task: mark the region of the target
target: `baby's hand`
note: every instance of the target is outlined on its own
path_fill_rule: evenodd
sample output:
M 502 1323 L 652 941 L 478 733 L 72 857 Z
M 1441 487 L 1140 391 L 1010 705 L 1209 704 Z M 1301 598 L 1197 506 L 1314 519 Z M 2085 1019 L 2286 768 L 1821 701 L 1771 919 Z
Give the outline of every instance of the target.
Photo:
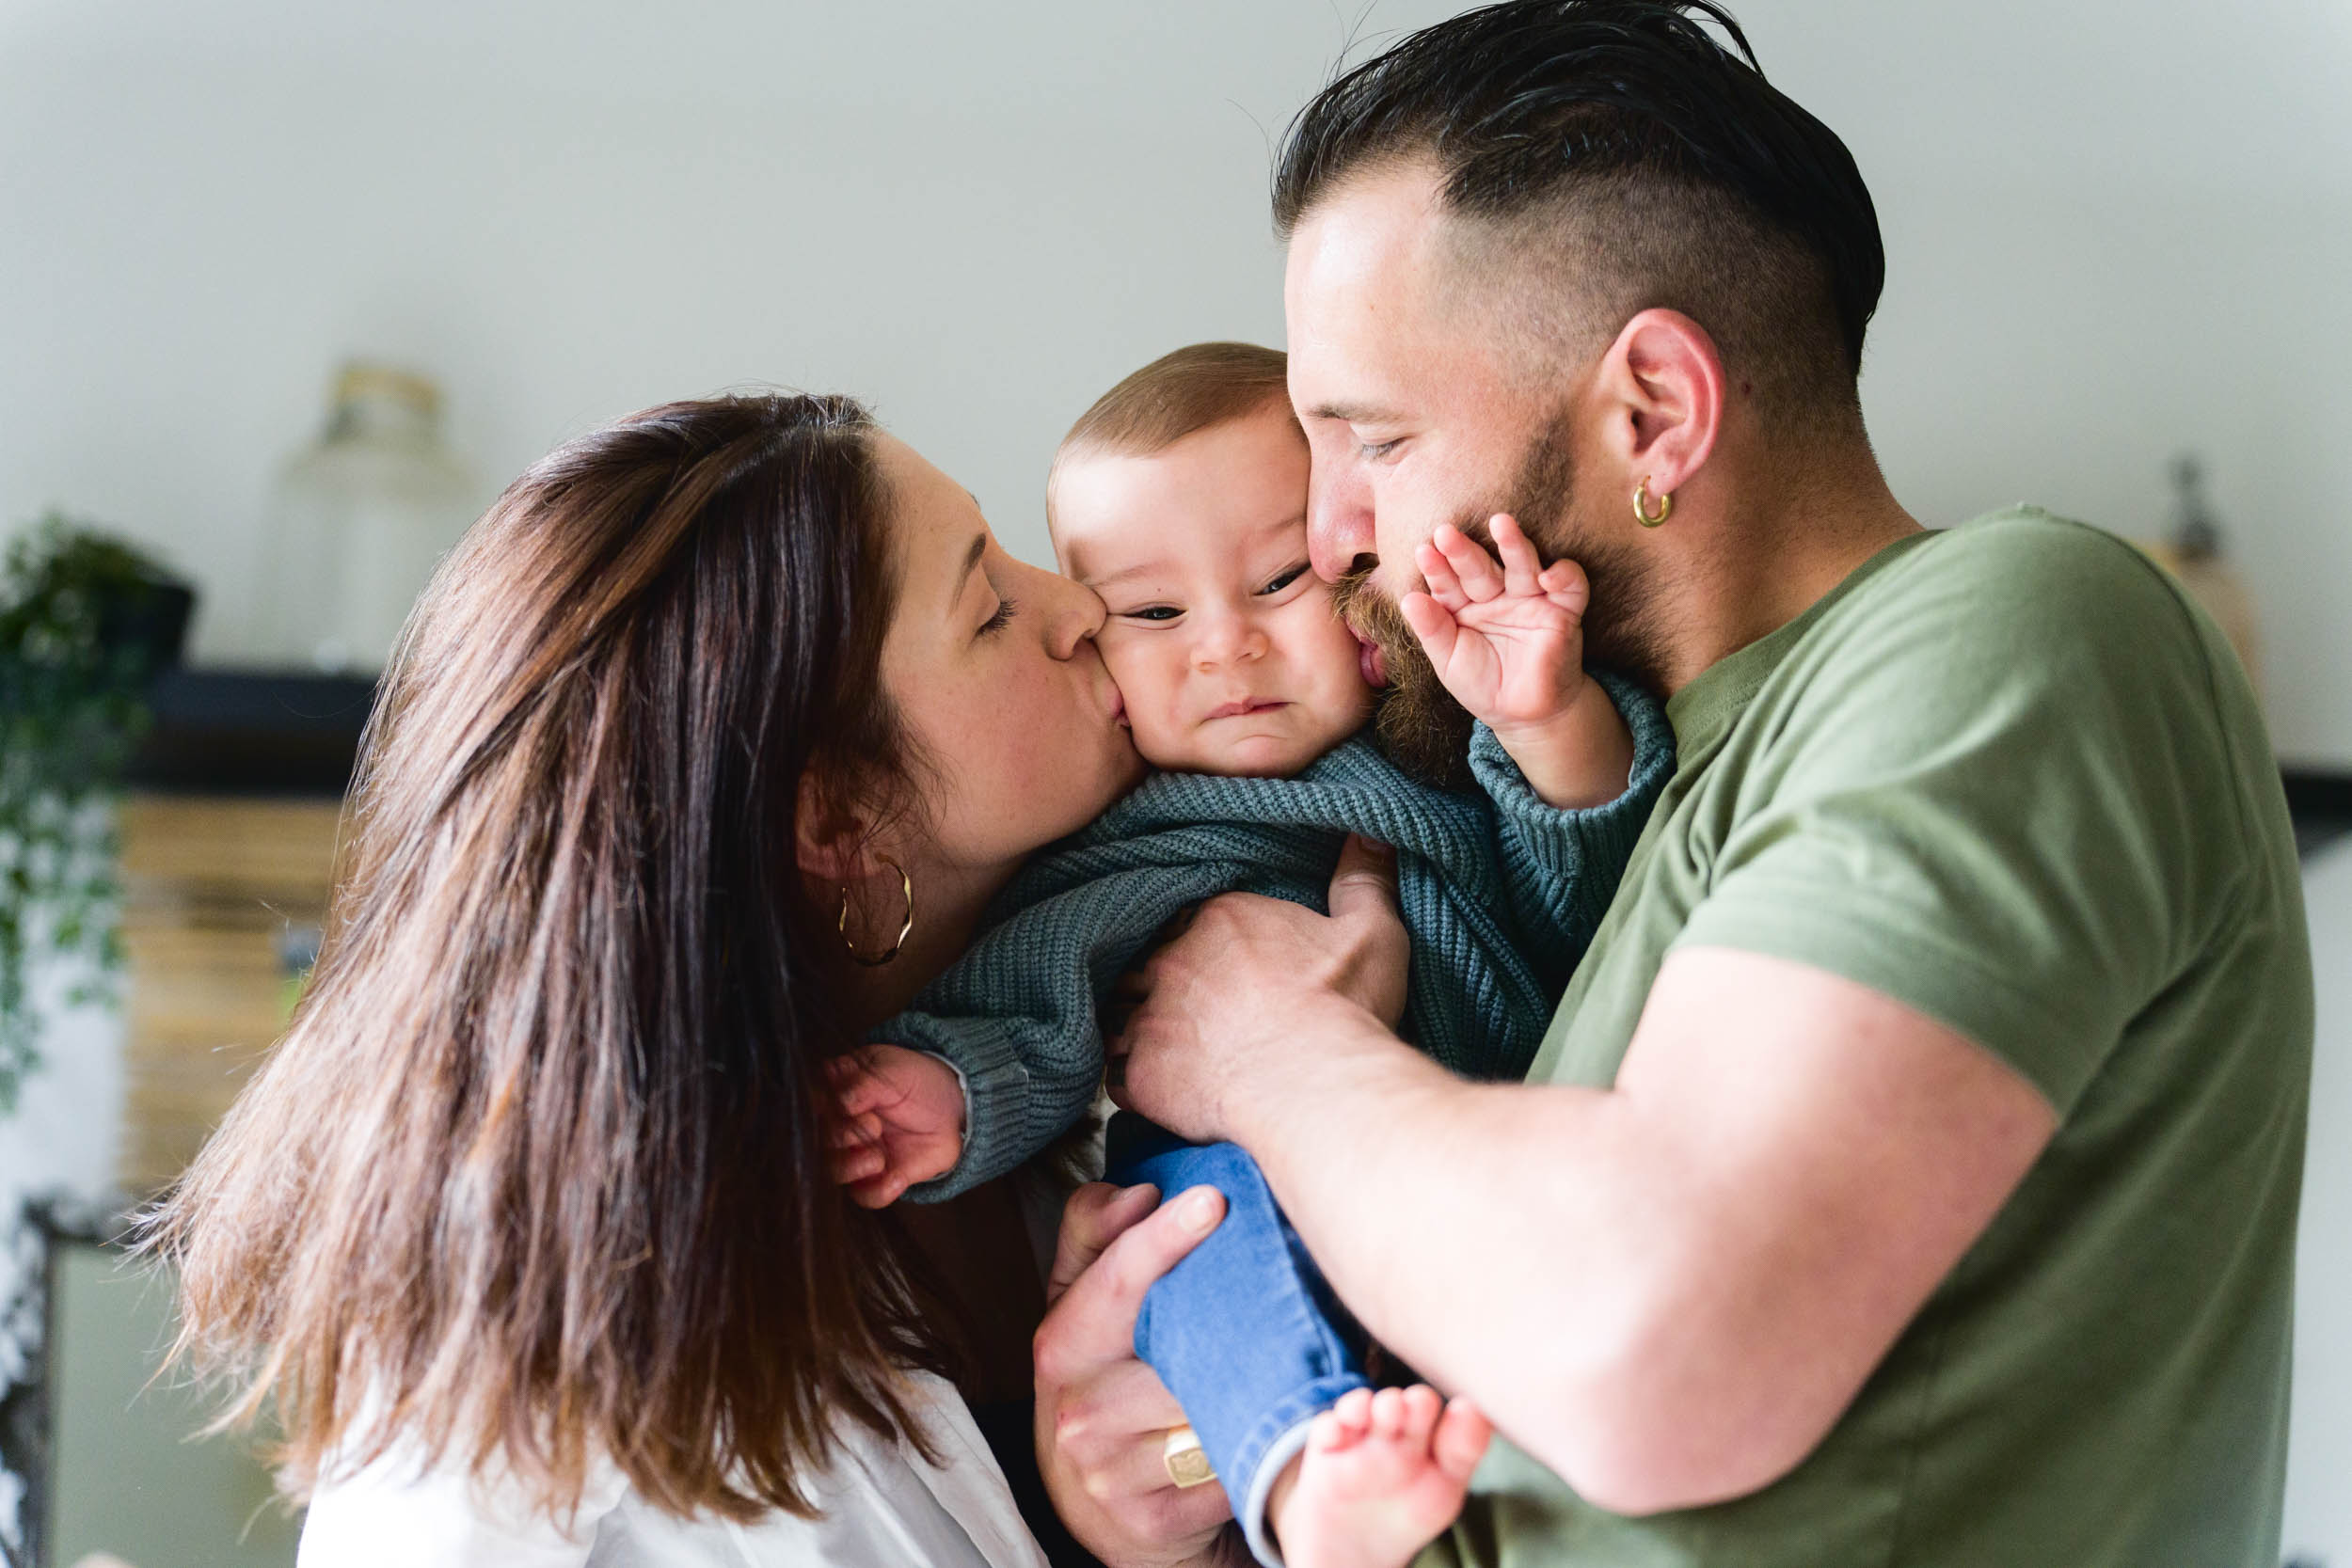
M 1591 806 L 1614 798 L 1627 784 L 1632 755 L 1630 736 L 1613 705 L 1584 672 L 1581 620 L 1589 601 L 1589 586 L 1581 567 L 1565 560 L 1543 565 L 1515 518 L 1499 514 L 1489 523 L 1497 558 L 1451 525 L 1441 525 L 1414 556 L 1428 591 L 1405 594 L 1399 606 L 1447 689 L 1471 715 L 1488 725 L 1541 797 L 1555 806 Z
M 1581 619 L 1589 598 L 1587 580 L 1573 562 L 1560 561 L 1544 567 L 1515 519 L 1498 515 L 1489 526 L 1501 562 L 1449 523 L 1416 550 L 1416 565 L 1426 580 L 1428 592 L 1405 594 L 1400 608 L 1431 658 L 1440 680 L 1468 711 L 1502 735 L 1553 720 L 1581 694 L 1587 681 L 1582 663 Z
M 832 1167 L 834 1178 L 848 1186 L 854 1201 L 866 1208 L 886 1208 L 913 1185 L 947 1174 L 961 1157 L 965 1114 L 964 1097 L 956 1070 L 939 1057 L 890 1044 L 875 1044 L 835 1059 L 827 1066 L 837 1099 L 837 1121 L 832 1134 Z

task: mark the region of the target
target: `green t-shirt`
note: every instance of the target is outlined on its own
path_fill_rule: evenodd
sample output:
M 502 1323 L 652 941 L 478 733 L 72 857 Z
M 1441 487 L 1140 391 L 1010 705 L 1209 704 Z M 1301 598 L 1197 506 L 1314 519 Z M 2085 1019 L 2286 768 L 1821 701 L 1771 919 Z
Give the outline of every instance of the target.
M 1596 1510 L 1524 1455 L 1499 1443 L 1459 1523 L 1424 1562 L 1806 1568 L 2276 1568 L 2288 1404 L 2292 1263 L 2313 1023 L 2310 956 L 2290 823 L 2257 705 L 2223 638 L 2159 568 L 2110 535 L 2023 508 L 1889 546 L 1797 620 L 1712 666 L 1669 703 L 1681 759 L 1531 1073 L 1531 1081 L 1611 1086 L 1663 957 L 1677 945 L 1723 946 L 1788 958 L 1860 982 L 1956 1028 L 2030 1079 L 2060 1115 L 2055 1140 L 1808 1459 L 1781 1481 L 1731 1503 L 1635 1520 Z

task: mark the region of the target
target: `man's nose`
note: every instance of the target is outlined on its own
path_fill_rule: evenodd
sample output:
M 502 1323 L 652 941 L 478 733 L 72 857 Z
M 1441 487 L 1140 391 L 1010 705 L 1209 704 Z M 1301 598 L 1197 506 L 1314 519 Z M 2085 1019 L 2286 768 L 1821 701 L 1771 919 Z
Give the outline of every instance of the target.
M 1376 555 L 1371 487 L 1350 463 L 1323 461 L 1319 452 L 1311 474 L 1308 517 L 1310 562 L 1317 576 L 1327 582 L 1337 582 L 1355 567 L 1359 558 Z

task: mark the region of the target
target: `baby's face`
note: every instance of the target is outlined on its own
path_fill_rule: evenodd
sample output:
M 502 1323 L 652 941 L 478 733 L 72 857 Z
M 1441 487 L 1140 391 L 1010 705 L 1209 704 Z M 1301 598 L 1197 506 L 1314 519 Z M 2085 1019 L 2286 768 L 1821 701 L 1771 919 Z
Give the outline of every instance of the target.
M 1286 405 L 1278 399 L 1257 413 L 1193 435 L 1152 457 L 1086 454 L 1065 458 L 1056 479 L 1055 542 L 1061 569 L 1103 596 L 1108 614 L 1097 644 L 1121 691 L 1138 752 L 1162 768 L 1231 775 L 1288 776 L 1360 728 L 1371 713 L 1375 696 L 1362 673 L 1360 646 L 1333 611 L 1329 590 L 1308 566 L 1305 512 L 1309 451 Z

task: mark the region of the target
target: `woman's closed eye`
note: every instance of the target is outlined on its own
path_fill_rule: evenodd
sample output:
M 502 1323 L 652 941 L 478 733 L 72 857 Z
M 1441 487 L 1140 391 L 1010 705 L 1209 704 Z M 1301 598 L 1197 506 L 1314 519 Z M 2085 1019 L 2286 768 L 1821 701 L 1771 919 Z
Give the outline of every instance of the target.
M 996 610 L 978 627 L 978 635 L 986 636 L 1001 630 L 1010 623 L 1018 609 L 1016 601 L 1009 596 L 1000 596 Z

